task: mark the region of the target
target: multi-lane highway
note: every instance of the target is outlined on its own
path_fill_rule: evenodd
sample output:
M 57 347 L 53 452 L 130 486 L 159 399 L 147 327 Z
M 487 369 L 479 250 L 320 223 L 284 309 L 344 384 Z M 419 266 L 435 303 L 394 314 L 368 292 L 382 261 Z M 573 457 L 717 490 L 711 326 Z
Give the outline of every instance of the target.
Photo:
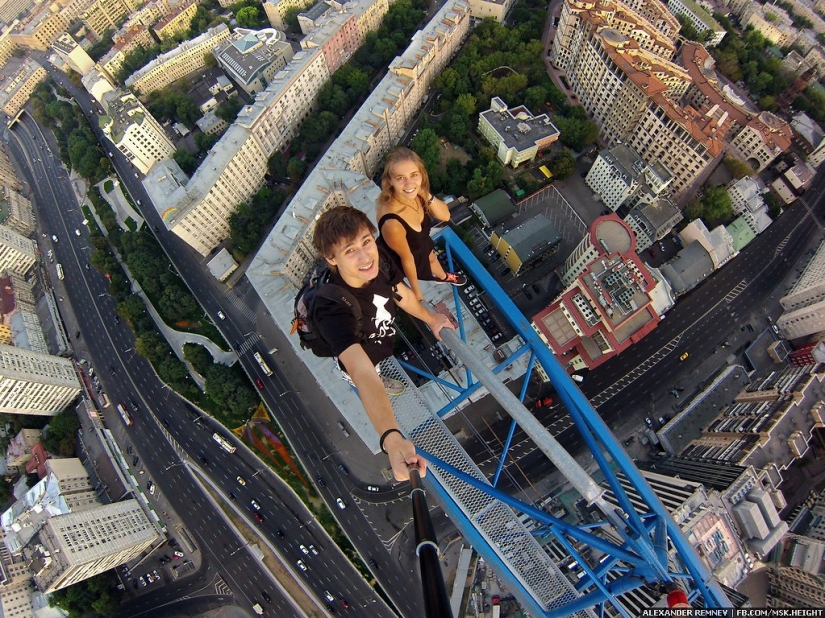
M 290 489 L 268 472 L 260 475 L 263 465 L 242 448 L 234 455 L 225 454 L 211 438 L 214 428 L 197 432 L 185 404 L 160 383 L 148 363 L 134 353 L 134 336 L 125 323 L 115 321 L 115 306 L 104 277 L 93 269 L 86 270 L 91 252 L 85 227 L 65 171 L 55 157 L 47 168 L 43 162 L 26 158 L 44 138 L 32 136 L 40 130 L 26 113 L 12 131 L 10 142 L 16 158 L 30 167 L 30 178 L 45 243 L 51 245 L 65 272 L 67 302 L 71 303 L 94 365 L 112 403 L 138 401 L 134 427 L 124 429 L 113 409 L 106 410 L 107 422 L 136 448 L 150 475 L 213 560 L 234 594 L 250 604 L 261 600 L 260 582 L 269 581 L 264 569 L 224 540 L 232 537 L 215 510 L 193 484 L 185 466 L 172 466 L 182 455 L 170 445 L 175 443 L 224 495 L 235 494 L 236 503 L 273 546 L 282 553 L 285 562 L 321 604 L 327 605 L 324 591 L 333 593 L 338 610 L 351 615 L 390 616 L 391 611 L 326 535 Z M 307 412 L 304 402 L 281 371 L 279 363 L 271 363 L 276 372 L 268 378 L 251 358 L 255 350 L 266 356 L 268 348 L 261 331 L 275 332 L 272 325 L 256 326 L 257 317 L 266 313 L 255 295 L 229 292 L 210 278 L 197 256 L 172 235 L 159 233 L 159 240 L 195 295 L 214 317 L 221 310 L 227 319 L 215 321 L 239 352 L 239 357 L 250 376 L 264 383 L 263 397 L 313 478 L 326 478 L 325 487 L 318 489 L 364 560 L 375 558 L 383 566 L 374 573 L 397 607 L 407 616 L 420 616 L 421 595 L 411 594 L 408 568 L 414 557 L 390 561 L 386 548 L 350 495 L 364 483 L 339 474 L 327 431 L 316 415 Z M 128 163 L 114 150 L 113 162 L 120 173 L 121 182 L 136 200 L 149 203 Z M 71 91 L 86 113 L 96 113 L 88 96 L 58 74 L 59 83 Z M 163 229 L 158 214 L 148 207 L 143 213 L 152 229 Z M 252 520 L 252 499 L 261 505 L 262 524 Z M 324 551 L 306 557 L 299 547 L 310 543 Z M 294 615 L 290 603 L 282 598 L 279 614 Z M 337 509 L 337 497 L 343 497 L 350 508 Z M 273 585 L 268 592 L 274 603 L 278 595 Z M 296 566 L 299 558 L 308 568 L 305 573 Z M 247 481 L 245 487 L 236 482 L 239 475 Z M 349 608 L 344 610 L 341 598 L 346 598 Z M 374 501 L 380 503 L 387 497 L 380 495 Z M 201 455 L 210 462 L 204 466 Z M 52 233 L 59 239 L 52 244 Z M 242 575 L 235 585 L 235 574 Z M 257 570 L 259 578 L 249 575 Z

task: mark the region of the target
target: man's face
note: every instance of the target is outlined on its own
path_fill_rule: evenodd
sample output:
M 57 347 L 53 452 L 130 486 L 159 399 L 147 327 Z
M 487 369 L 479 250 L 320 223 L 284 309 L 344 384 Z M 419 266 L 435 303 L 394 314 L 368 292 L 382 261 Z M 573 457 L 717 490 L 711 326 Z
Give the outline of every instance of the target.
M 379 254 L 375 240 L 371 232 L 365 227 L 353 239 L 343 240 L 335 245 L 331 256 L 325 257 L 329 264 L 336 267 L 338 272 L 347 284 L 357 288 L 364 287 L 377 277 L 379 270 Z

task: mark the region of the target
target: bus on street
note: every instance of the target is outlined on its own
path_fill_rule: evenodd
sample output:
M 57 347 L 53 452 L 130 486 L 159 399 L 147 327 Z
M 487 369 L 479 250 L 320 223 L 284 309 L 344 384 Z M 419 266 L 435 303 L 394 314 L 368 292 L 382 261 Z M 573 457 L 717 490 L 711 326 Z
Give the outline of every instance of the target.
M 120 402 L 117 406 L 118 411 L 120 414 L 124 422 L 127 426 L 131 426 L 135 424 L 133 418 L 126 408 Z

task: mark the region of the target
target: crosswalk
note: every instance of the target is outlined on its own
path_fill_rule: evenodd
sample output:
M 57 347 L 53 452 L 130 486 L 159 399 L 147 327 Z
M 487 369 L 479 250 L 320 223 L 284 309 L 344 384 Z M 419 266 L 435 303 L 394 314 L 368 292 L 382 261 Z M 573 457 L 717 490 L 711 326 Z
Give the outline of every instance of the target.
M 246 318 L 252 323 L 256 323 L 256 315 L 244 302 L 235 290 L 229 290 L 226 295 L 227 300 L 243 313 Z
M 665 345 L 628 373 L 591 399 L 591 404 L 596 408 L 628 387 L 641 376 L 651 369 L 660 361 L 668 355 L 678 346 L 681 336 L 681 334 L 670 341 Z
M 730 304 L 739 294 L 747 288 L 748 283 L 746 279 L 742 279 L 723 299 L 724 304 Z
M 253 332 L 246 338 L 240 346 L 238 352 L 239 355 L 243 355 L 248 351 L 255 346 L 256 343 L 262 340 L 261 336 L 257 332 Z

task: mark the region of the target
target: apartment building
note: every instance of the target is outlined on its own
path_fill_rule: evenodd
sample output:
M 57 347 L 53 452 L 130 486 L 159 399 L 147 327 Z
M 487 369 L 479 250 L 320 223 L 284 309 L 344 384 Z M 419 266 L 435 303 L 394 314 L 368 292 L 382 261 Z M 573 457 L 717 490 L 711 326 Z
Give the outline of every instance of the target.
M 821 244 L 789 292 L 779 300 L 785 312 L 775 321 L 785 339 L 795 339 L 819 333 L 825 331 L 825 244 Z
M 104 95 L 106 115 L 100 117 L 99 122 L 104 133 L 119 151 L 144 174 L 158 161 L 171 157 L 175 150 L 175 146 L 165 133 L 163 128 L 134 95 L 117 90 Z
M 287 13 L 291 9 L 297 9 L 301 12 L 314 4 L 313 0 L 264 0 L 263 5 L 264 11 L 271 25 L 278 30 L 284 31 L 288 28 L 284 19 Z M 232 3 L 231 0 L 219 0 L 222 6 L 228 6 Z
M 36 247 L 34 241 L 12 230 L 4 225 L 0 225 L 0 273 L 7 270 L 25 276 L 37 260 Z
M 40 442 L 42 431 L 38 429 L 23 428 L 11 439 L 6 451 L 5 463 L 8 468 L 22 468 L 31 458 L 31 453 L 32 447 Z
M 561 242 L 561 235 L 555 227 L 542 213 L 528 218 L 509 222 L 496 228 L 491 235 L 490 244 L 494 247 L 513 274 L 517 275 L 525 268 L 557 252 Z
M 634 150 L 623 144 L 618 144 L 610 148 L 600 151 L 592 166 L 585 176 L 585 182 L 590 189 L 599 196 L 605 207 L 615 212 L 627 199 L 634 195 L 643 181 L 642 173 L 646 167 L 645 163 Z
M 758 3 L 749 2 L 744 8 L 740 17 L 740 23 L 742 28 L 752 27 L 766 38 L 770 43 L 779 47 L 791 46 L 799 34 L 793 25 L 793 21 L 785 10 L 773 4 L 762 5 Z
M 323 20 L 321 24 L 306 34 L 301 43 L 302 49 L 312 49 L 319 48 L 324 55 L 328 70 L 331 75 L 347 62 L 358 49 L 364 41 L 363 33 L 358 27 L 358 20 L 355 14 L 348 13 L 342 14 L 334 13 L 327 19 Z M 387 4 L 380 1 L 378 4 Z
M 70 360 L 0 344 L 0 412 L 8 414 L 23 414 L 53 416 L 59 413 L 80 394 L 81 386 Z
M 47 78 L 46 70 L 32 59 L 26 58 L 19 62 L 15 59 L 9 62 L 10 70 L 6 73 L 10 76 L 0 84 L 0 109 L 10 118 L 14 118 L 27 102 L 31 94 L 40 82 Z
M 2 32 L 0 32 L 0 68 L 4 67 L 13 54 L 17 46 L 15 42 L 10 35 L 15 28 L 15 24 L 2 27 Z
M 0 275 L 0 319 L 3 324 L 9 327 L 10 340 L 16 347 L 45 354 L 50 353 L 43 332 L 36 310 L 36 303 L 32 283 L 28 282 L 20 275 L 6 271 Z
M 16 171 L 12 165 L 7 152 L 7 145 L 3 144 L 0 147 L 0 184 L 10 190 L 17 192 L 21 191 L 22 186 L 16 174 Z
M 177 34 L 189 30 L 191 22 L 197 11 L 198 3 L 194 0 L 189 0 L 180 4 L 172 11 L 160 19 L 151 29 L 160 41 L 171 38 Z
M 212 52 L 218 63 L 235 83 L 248 94 L 252 96 L 264 89 L 278 72 L 284 69 L 294 56 L 293 48 L 284 38 L 281 32 L 273 28 L 258 31 L 254 31 L 244 28 L 236 28 L 228 40 L 214 48 Z
M 818 167 L 825 159 L 825 131 L 812 119 L 803 112 L 795 115 L 792 120 L 791 124 L 794 136 L 793 140 L 794 144 L 806 155 L 806 161 L 814 167 Z
M 141 3 L 137 0 L 95 0 L 80 16 L 82 21 L 96 37 L 101 38 L 109 31 L 117 30 L 121 22 L 129 15 L 136 10 Z
M 755 469 L 768 471 L 778 487 L 787 469 L 809 452 L 815 426 L 821 426 L 825 416 L 820 396 L 823 379 L 822 366 L 808 367 L 787 367 L 755 376 L 751 383 L 703 429 L 701 437 L 694 439 L 678 454 L 682 457 L 693 459 L 711 459 L 741 466 L 751 466 Z
M 87 74 L 94 66 L 94 62 L 82 47 L 81 48 L 69 33 L 63 33 L 51 46 L 57 54 L 68 66 L 81 75 Z
M 523 105 L 510 109 L 504 101 L 498 97 L 493 97 L 489 109 L 479 114 L 478 129 L 480 133 L 496 151 L 496 156 L 503 165 L 509 165 L 516 169 L 521 163 L 535 160 L 539 152 L 549 147 L 558 140 L 560 132 L 545 113 L 535 116 Z
M 7 24 L 13 24 L 19 16 L 29 13 L 35 5 L 35 0 L 7 0 L 4 2 L 0 2 L 0 22 Z
M 51 12 L 52 5 L 43 2 L 39 8 L 28 13 L 16 26 L 10 34 L 10 38 L 17 46 L 42 51 L 46 51 L 49 47 L 68 27 L 68 22 L 61 12 Z
M 42 527 L 31 553 L 33 570 L 40 567 L 34 574 L 35 585 L 46 594 L 69 586 L 99 574 L 138 557 L 158 539 L 159 535 L 136 500 L 127 500 L 122 502 L 98 506 L 94 509 L 63 514 L 49 519 Z
M 561 280 L 566 287 L 558 298 L 532 318 L 533 327 L 562 363 L 575 369 L 594 368 L 620 353 L 652 331 L 661 319 L 653 305 L 651 295 L 657 283 L 636 253 L 635 238 L 629 227 L 615 214 L 600 217 L 593 223 L 584 238 L 565 263 Z
M 705 42 L 706 46 L 713 47 L 719 44 L 725 36 L 726 31 L 712 16 L 707 10 L 694 0 L 668 0 L 667 4 L 668 8 L 674 15 L 684 17 L 693 27 L 700 36 L 704 35 L 706 37 Z
M 212 48 L 229 39 L 230 32 L 227 26 L 221 23 L 193 39 L 183 42 L 174 49 L 158 57 L 126 79 L 125 85 L 143 98 L 151 92 L 162 88 L 195 71 L 201 69 L 205 66 L 205 54 L 211 53 Z
M 750 163 L 757 172 L 761 172 L 783 152 L 790 148 L 792 141 L 792 131 L 789 125 L 771 112 L 763 111 L 749 121 L 730 141 L 729 146 L 735 156 Z
M 637 203 L 625 217 L 624 221 L 636 236 L 636 251 L 641 253 L 664 239 L 683 218 L 681 210 L 667 198 L 657 197 L 651 201 Z
M 22 236 L 27 237 L 34 233 L 36 224 L 33 212 L 33 208 L 31 202 L 10 186 L 5 185 L 0 179 L 0 207 L 4 208 L 6 215 L 5 219 L 0 221 L 5 227 Z
M 751 239 L 763 232 L 772 222 L 767 205 L 762 197 L 762 189 L 757 181 L 749 177 L 733 181 L 726 187 L 731 198 L 734 210 L 740 217 L 734 222 L 747 227 L 751 234 L 748 235 Z M 736 250 L 740 250 L 745 245 L 740 242 Z

